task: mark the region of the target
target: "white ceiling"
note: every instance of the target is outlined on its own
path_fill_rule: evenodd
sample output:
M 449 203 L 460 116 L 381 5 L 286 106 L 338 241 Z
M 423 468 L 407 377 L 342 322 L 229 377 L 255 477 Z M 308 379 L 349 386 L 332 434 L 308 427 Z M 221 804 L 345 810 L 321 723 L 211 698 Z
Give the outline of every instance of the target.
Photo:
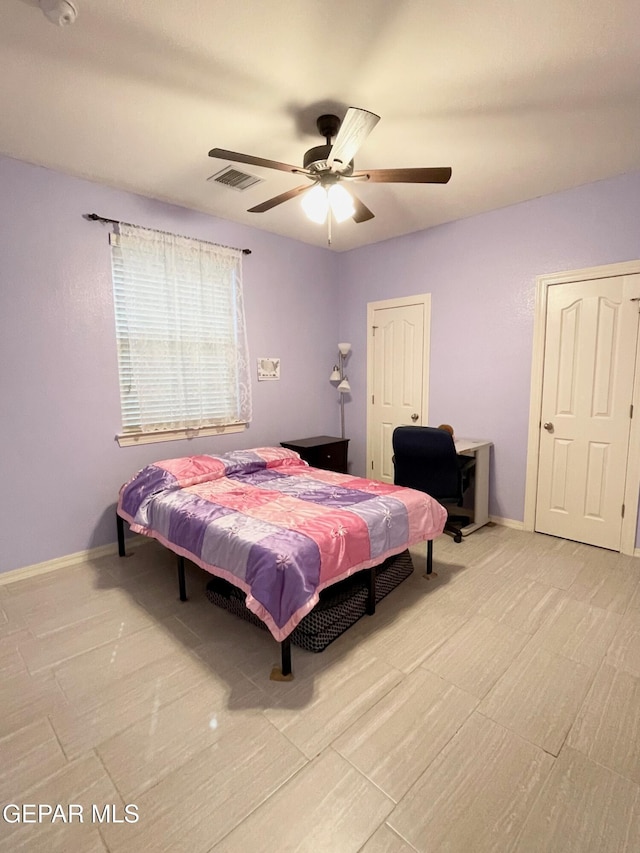
M 356 156 L 356 169 L 451 165 L 454 175 L 447 186 L 360 184 L 357 192 L 377 216 L 369 222 L 335 225 L 332 249 L 345 250 L 589 182 L 640 169 L 640 14 L 636 0 L 245 0 L 77 0 L 77 23 L 61 29 L 51 24 L 32 0 L 0 0 L 0 153 L 319 245 L 326 245 L 326 229 L 307 221 L 296 198 L 264 214 L 248 214 L 246 209 L 301 183 L 298 177 L 284 172 L 237 166 L 266 180 L 243 193 L 206 181 L 226 163 L 206 156 L 214 146 L 299 165 L 306 149 L 324 142 L 315 129 L 317 115 L 357 105 L 383 117 Z M 97 212 L 117 218 L 118 210 Z

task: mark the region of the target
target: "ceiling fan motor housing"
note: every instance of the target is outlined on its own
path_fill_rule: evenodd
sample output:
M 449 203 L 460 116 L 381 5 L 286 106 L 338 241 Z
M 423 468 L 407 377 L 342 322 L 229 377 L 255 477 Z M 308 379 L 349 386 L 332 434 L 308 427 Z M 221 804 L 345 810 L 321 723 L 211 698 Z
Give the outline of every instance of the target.
M 305 152 L 303 160 L 303 167 L 312 171 L 320 173 L 328 169 L 326 162 L 333 146 L 331 139 L 337 136 L 341 123 L 341 121 L 338 116 L 331 114 L 325 114 L 318 117 L 316 124 L 318 130 L 321 135 L 325 137 L 326 144 L 314 147 Z M 353 171 L 353 160 L 344 167 L 338 170 L 342 175 L 349 174 Z
M 326 162 L 332 147 L 331 143 L 314 147 L 305 152 L 303 160 L 303 164 L 304 168 L 311 168 L 315 164 L 327 163 Z
M 305 169 L 309 169 L 310 171 L 319 173 L 329 169 L 326 162 L 332 148 L 331 144 L 314 147 L 305 152 L 303 160 L 303 165 Z M 336 173 L 344 176 L 348 176 L 353 172 L 354 166 L 353 160 L 343 168 L 340 168 Z

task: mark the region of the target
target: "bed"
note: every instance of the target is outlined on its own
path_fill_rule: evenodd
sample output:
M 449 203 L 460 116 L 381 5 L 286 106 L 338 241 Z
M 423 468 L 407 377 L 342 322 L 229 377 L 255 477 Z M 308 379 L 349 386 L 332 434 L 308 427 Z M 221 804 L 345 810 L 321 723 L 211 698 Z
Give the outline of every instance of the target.
M 417 542 L 427 541 L 427 574 L 432 570 L 432 540 L 442 532 L 447 512 L 435 499 L 420 491 L 340 473 L 312 468 L 293 450 L 280 447 L 263 447 L 218 455 L 202 455 L 165 460 L 146 466 L 121 488 L 117 508 L 119 554 L 125 556 L 124 520 L 134 532 L 155 538 L 178 556 L 178 581 L 181 600 L 186 601 L 184 558 L 244 592 L 244 604 L 282 645 L 282 678 L 291 676 L 290 634 L 316 605 L 323 590 L 358 573 L 368 572 L 367 613 L 374 612 L 376 599 L 376 569 Z

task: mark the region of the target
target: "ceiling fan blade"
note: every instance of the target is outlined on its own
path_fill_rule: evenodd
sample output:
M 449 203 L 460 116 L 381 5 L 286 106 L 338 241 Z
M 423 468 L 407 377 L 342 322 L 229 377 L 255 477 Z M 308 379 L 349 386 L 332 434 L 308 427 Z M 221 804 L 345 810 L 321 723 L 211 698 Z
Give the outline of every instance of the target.
M 230 161 L 237 162 L 295 173 L 296 172 L 306 173 L 307 170 L 287 164 L 271 160 L 217 148 L 213 148 L 209 152 L 210 157 L 225 159 Z
M 357 151 L 379 121 L 379 116 L 366 110 L 350 107 L 343 120 L 327 160 L 327 165 L 331 167 L 334 162 L 346 166 L 350 163 Z
M 367 221 L 371 219 L 375 216 L 371 210 L 354 194 L 352 189 L 350 186 L 348 192 L 352 196 L 355 208 L 355 211 L 352 217 L 355 223 L 359 223 Z
M 305 184 L 283 193 L 249 209 L 248 212 L 253 212 L 260 213 L 265 212 L 280 204 L 289 200 L 299 195 L 310 188 L 311 184 Z
M 445 184 L 450 180 L 452 172 L 451 167 L 434 167 L 432 168 L 411 168 L 363 170 L 352 173 L 352 178 L 367 178 L 370 182 L 431 183 Z

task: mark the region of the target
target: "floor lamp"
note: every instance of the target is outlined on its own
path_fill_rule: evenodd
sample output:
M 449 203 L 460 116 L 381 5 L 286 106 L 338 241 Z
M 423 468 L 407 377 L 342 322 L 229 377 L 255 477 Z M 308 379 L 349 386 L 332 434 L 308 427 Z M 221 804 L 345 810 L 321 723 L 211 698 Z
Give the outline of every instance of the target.
M 338 382 L 337 389 L 339 393 L 340 410 L 341 418 L 341 437 L 345 439 L 344 404 L 344 395 L 351 391 L 350 385 L 344 371 L 344 367 L 346 359 L 351 350 L 351 343 L 338 343 L 339 357 L 338 364 L 334 366 L 330 379 L 333 382 Z

